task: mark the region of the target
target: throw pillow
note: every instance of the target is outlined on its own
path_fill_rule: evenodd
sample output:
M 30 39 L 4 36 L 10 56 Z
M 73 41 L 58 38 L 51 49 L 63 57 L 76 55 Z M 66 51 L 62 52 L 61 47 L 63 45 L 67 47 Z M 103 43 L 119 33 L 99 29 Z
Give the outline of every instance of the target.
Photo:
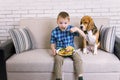
M 33 46 L 31 38 L 27 29 L 28 28 L 21 28 L 19 29 L 10 29 L 9 32 L 12 39 L 15 47 L 16 53 L 19 53 L 32 49 L 32 45 Z
M 114 45 L 115 41 L 115 37 L 116 33 L 115 34 L 116 30 L 116 27 L 106 27 L 102 26 L 100 30 L 100 35 L 101 49 L 102 49 L 108 52 L 113 53 Z

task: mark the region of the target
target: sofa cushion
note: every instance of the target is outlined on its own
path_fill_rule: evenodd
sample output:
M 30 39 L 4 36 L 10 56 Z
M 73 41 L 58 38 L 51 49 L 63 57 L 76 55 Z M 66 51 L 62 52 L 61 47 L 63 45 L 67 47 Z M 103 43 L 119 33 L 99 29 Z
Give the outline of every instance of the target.
M 57 26 L 56 22 L 56 18 L 30 18 L 26 19 L 21 19 L 20 23 L 20 27 L 24 27 L 24 26 L 28 27 L 32 34 L 31 36 L 33 37 L 32 40 L 33 41 L 36 48 L 40 48 L 44 49 L 42 48 L 46 49 L 50 48 L 50 37 L 52 29 L 56 27 Z M 106 25 L 104 26 L 108 25 L 109 21 L 109 19 L 107 18 L 94 18 L 95 24 L 98 28 L 102 25 Z M 71 17 L 70 24 L 77 27 L 81 26 L 80 25 L 80 19 L 82 18 L 76 17 L 72 18 Z M 81 39 L 79 41 L 78 39 L 76 43 L 78 44 L 75 44 L 76 48 L 77 48 L 82 45 L 81 44 L 82 41 L 80 41 Z
M 52 18 L 33 18 L 31 19 L 22 19 L 20 22 L 20 27 L 22 27 L 26 26 L 26 27 L 30 29 L 28 30 L 30 30 L 32 34 L 31 33 L 32 39 L 33 43 L 34 41 L 35 48 L 42 48 L 46 49 L 50 48 L 50 35 L 52 34 L 50 34 L 53 28 L 57 26 L 56 23 L 56 19 Z
M 98 73 L 103 72 L 120 72 L 120 62 L 118 58 L 112 53 L 111 54 L 100 49 L 98 49 L 98 54 L 96 55 L 94 55 L 91 53 L 84 55 L 86 54 L 80 54 L 82 58 L 83 62 L 84 70 L 86 72 L 100 72 Z
M 27 29 L 28 28 L 20 28 L 18 29 L 10 29 L 9 32 L 12 39 L 15 47 L 16 53 L 19 53 L 30 50 L 33 48 L 33 44 L 29 33 Z
M 16 54 L 14 55 L 6 61 L 7 72 L 53 72 L 54 64 L 54 59 L 52 55 L 51 55 L 52 53 L 50 49 L 36 49 L 34 50 L 33 50 L 21 53 L 22 54 Z M 110 54 L 101 50 L 98 50 L 98 54 L 97 55 L 87 54 L 85 55 L 80 52 L 81 51 L 77 52 L 81 55 L 83 62 L 84 72 L 111 72 L 118 71 L 116 72 L 120 71 L 120 62 L 118 58 L 113 54 Z M 70 58 L 66 58 L 63 65 L 63 71 L 66 72 L 74 72 L 73 63 L 73 62 Z

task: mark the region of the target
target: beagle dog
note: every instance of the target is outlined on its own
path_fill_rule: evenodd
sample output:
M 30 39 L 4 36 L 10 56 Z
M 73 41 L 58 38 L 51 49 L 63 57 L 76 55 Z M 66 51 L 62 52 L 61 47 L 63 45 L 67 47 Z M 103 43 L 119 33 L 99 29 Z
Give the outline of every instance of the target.
M 80 22 L 80 28 L 83 32 L 84 30 L 85 35 L 86 33 L 87 39 L 87 41 L 84 37 L 83 40 L 83 53 L 85 53 L 85 54 L 89 52 L 87 51 L 91 51 L 94 53 L 92 54 L 97 54 L 97 49 L 100 44 L 99 39 L 99 32 L 96 26 L 95 25 L 94 21 L 93 20 L 90 16 L 83 16 Z

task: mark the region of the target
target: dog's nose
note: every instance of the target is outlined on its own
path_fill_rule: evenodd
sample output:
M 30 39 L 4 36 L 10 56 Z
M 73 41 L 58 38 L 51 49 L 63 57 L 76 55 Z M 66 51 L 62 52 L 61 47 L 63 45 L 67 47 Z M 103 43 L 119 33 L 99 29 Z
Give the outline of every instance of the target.
M 83 29 L 83 26 L 81 24 L 80 29 Z

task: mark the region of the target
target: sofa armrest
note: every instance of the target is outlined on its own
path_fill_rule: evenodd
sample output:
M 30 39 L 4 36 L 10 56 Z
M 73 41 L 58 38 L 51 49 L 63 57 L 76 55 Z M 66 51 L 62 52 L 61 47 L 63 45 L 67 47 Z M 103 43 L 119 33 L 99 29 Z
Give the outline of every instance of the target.
M 6 67 L 6 60 L 10 57 L 15 53 L 15 50 L 12 40 L 7 40 L 7 41 L 0 45 L 0 80 L 7 80 Z
M 120 38 L 116 36 L 115 40 L 114 53 L 119 59 L 120 61 Z

